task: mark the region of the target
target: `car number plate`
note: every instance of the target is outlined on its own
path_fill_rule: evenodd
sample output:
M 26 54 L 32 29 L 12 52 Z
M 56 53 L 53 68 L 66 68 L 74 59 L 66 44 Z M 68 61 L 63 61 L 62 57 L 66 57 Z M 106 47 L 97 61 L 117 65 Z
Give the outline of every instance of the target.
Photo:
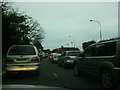
M 16 59 L 16 61 L 27 61 L 29 59 Z

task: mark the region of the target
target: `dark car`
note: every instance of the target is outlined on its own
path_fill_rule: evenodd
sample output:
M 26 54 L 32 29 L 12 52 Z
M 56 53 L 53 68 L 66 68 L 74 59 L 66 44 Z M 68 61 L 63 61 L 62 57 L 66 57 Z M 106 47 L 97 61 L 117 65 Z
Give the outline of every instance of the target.
M 41 51 L 39 53 L 39 57 L 42 59 L 46 57 L 47 57 L 45 52 Z
M 54 53 L 50 53 L 48 56 L 49 61 L 51 61 L 51 60 L 53 57 L 52 58 L 53 54 Z
M 53 62 L 51 63 L 56 63 L 58 61 L 58 57 L 62 54 L 58 53 L 51 53 L 53 54 L 49 57 L 49 61 Z
M 60 55 L 57 62 L 58 64 L 59 65 L 65 68 L 65 67 L 74 66 L 74 61 L 77 55 L 78 56 L 80 52 L 81 51 L 66 51 L 62 53 L 61 56 Z
M 85 73 L 98 76 L 98 78 L 99 76 L 102 83 L 102 85 L 106 88 L 114 88 L 119 85 L 118 84 L 119 80 L 118 80 L 120 76 L 120 39 L 116 40 L 112 40 L 110 41 L 100 42 L 96 43 L 89 46 L 88 47 L 83 53 L 84 54 L 80 54 L 77 58 L 74 63 L 75 63 L 74 69 L 74 73 L 76 76 L 80 74 L 81 73 Z

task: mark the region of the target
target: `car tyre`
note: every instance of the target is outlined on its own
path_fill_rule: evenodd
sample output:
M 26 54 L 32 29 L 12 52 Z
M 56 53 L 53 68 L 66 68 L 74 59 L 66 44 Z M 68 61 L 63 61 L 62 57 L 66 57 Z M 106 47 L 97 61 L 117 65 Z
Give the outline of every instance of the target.
M 33 73 L 35 73 L 35 75 L 39 76 L 40 74 L 40 70 L 37 70 Z
M 63 64 L 63 68 L 65 69 L 66 68 L 66 64 L 64 62 Z
M 105 88 L 114 88 L 115 85 L 114 84 L 113 76 L 111 72 L 112 71 L 105 69 L 107 70 L 103 70 L 101 73 L 100 79 L 101 79 L 102 86 Z
M 74 68 L 74 74 L 75 76 L 79 76 L 80 74 L 79 70 L 78 69 L 77 65 L 75 65 Z
M 60 66 L 60 64 L 61 63 L 57 62 L 57 65 Z
M 7 71 L 6 70 L 5 76 L 6 78 L 10 78 L 11 76 L 11 72 Z

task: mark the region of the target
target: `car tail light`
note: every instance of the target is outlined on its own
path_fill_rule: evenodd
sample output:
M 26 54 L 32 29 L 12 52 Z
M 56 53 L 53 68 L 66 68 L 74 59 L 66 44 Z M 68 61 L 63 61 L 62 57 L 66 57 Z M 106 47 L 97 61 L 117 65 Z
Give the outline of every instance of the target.
M 52 56 L 49 57 L 52 58 Z
M 8 63 L 10 63 L 14 61 L 10 58 L 8 58 L 4 61 Z
M 36 62 L 40 61 L 39 57 L 35 57 L 31 59 L 31 62 Z
M 65 57 L 65 59 L 71 59 L 71 57 L 67 56 L 69 57 Z
M 58 57 L 53 57 L 53 59 L 56 59 Z

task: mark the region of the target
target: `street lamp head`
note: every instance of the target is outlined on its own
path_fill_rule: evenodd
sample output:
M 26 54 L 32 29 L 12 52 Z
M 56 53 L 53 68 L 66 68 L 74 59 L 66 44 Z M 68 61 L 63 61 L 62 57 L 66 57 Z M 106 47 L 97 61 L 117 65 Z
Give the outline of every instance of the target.
M 89 20 L 92 21 L 94 20 Z
M 95 20 L 91 20 L 89 21 L 94 21 L 98 23 L 100 26 L 100 40 L 102 40 L 101 29 L 101 25 L 99 21 Z

